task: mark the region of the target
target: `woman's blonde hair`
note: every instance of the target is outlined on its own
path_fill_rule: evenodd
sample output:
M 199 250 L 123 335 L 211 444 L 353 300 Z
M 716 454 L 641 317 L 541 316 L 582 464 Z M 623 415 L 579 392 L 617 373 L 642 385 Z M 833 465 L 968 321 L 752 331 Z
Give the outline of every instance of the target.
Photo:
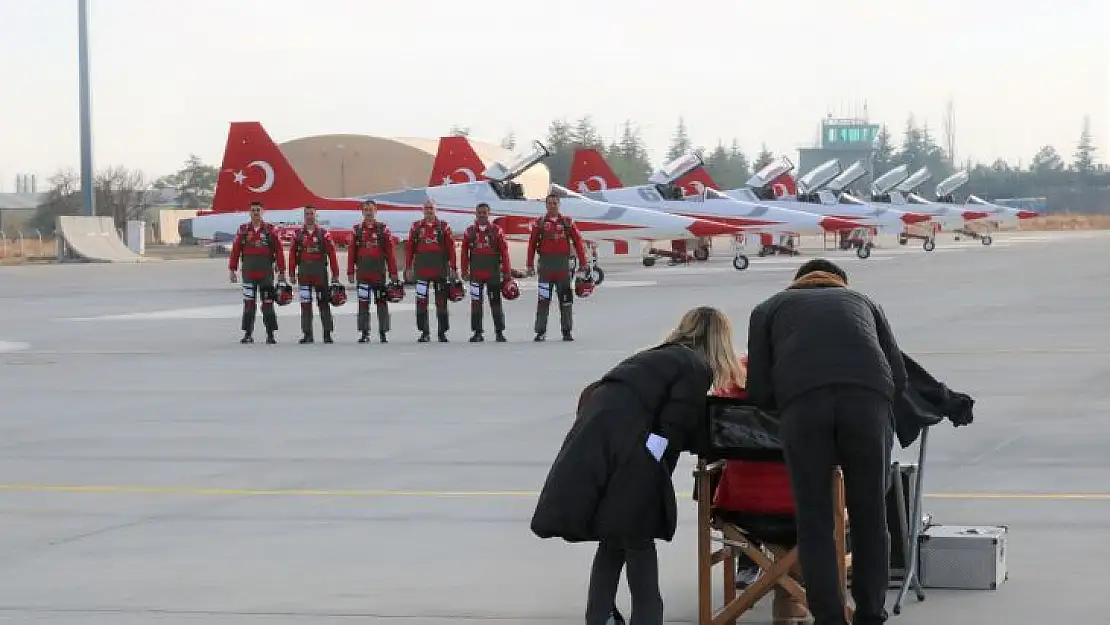
M 727 316 L 716 308 L 705 306 L 700 306 L 685 313 L 676 327 L 666 338 L 666 342 L 681 343 L 700 353 L 708 362 L 714 377 L 713 386 L 721 390 L 733 384 L 743 387 L 746 380 L 745 372 L 738 361 L 733 346 L 731 322 Z

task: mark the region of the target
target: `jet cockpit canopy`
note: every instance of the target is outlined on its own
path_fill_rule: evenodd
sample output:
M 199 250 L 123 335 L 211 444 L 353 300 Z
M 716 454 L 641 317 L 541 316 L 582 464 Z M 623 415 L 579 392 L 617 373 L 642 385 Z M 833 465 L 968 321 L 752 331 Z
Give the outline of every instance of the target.
M 951 195 L 958 189 L 968 183 L 970 179 L 970 175 L 966 170 L 962 170 L 939 182 L 935 190 L 935 195 L 938 200 L 952 201 Z
M 781 176 L 794 170 L 794 165 L 786 156 L 782 156 L 779 161 L 770 163 L 750 178 L 746 184 L 750 187 L 755 189 L 762 188 L 766 186 Z
M 509 158 L 507 164 L 497 160 L 482 173 L 484 177 L 497 182 L 506 182 L 519 176 L 534 165 L 550 155 L 550 151 L 541 141 L 535 140 L 531 145 L 529 150 L 516 154 Z
M 816 192 L 841 173 L 841 165 L 837 159 L 830 159 L 812 170 L 798 179 L 797 184 L 799 194 Z
M 874 180 L 872 184 L 872 196 L 881 196 L 887 194 L 908 177 L 908 165 L 901 165 Z
M 922 167 L 896 187 L 901 193 L 913 193 L 922 185 L 931 179 L 932 175 L 927 167 Z
M 828 183 L 827 188 L 835 193 L 839 193 L 849 187 L 860 178 L 865 175 L 867 170 L 862 161 L 857 161 L 841 173 Z
M 555 183 L 551 183 L 549 189 L 549 193 L 560 198 L 571 198 L 585 200 L 589 200 L 586 196 Z
M 704 161 L 700 154 L 695 151 L 688 151 L 683 154 L 662 165 L 647 181 L 651 184 L 666 184 L 674 182 L 691 171 L 703 165 Z

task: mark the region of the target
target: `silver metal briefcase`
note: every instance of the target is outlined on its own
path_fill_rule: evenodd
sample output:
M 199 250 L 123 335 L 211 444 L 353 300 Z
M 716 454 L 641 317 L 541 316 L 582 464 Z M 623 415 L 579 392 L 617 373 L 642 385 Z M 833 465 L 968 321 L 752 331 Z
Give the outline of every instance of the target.
M 923 587 L 930 588 L 996 590 L 1008 577 L 1006 558 L 1007 526 L 968 526 L 932 525 L 922 533 L 920 545 L 920 563 L 919 572 Z

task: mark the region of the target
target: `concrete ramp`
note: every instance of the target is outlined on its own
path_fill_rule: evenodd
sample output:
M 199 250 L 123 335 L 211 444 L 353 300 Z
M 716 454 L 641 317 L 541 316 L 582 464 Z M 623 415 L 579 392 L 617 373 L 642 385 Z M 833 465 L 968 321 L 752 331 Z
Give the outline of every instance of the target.
M 134 263 L 143 262 L 144 258 L 128 248 L 120 238 L 111 217 L 65 216 L 57 217 L 58 261 L 114 262 Z

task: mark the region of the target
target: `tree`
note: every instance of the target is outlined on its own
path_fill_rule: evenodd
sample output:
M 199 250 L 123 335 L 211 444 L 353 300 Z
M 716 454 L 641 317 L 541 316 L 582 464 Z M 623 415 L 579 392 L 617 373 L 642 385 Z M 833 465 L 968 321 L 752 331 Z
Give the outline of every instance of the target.
M 515 133 L 509 131 L 507 135 L 503 137 L 500 144 L 503 149 L 510 150 L 515 150 L 516 146 L 516 142 Z
M 874 144 L 874 156 L 873 160 L 875 173 L 880 176 L 896 166 L 894 161 L 895 157 L 894 149 L 890 142 L 890 135 L 888 127 L 884 124 L 877 135 Z
M 666 160 L 670 161 L 677 158 L 691 149 L 692 145 L 684 120 L 684 118 L 680 117 L 669 148 L 666 154 Z
M 754 172 L 758 172 L 775 161 L 775 156 L 767 147 L 766 143 L 763 143 L 760 151 L 754 163 L 752 163 L 752 169 Z
M 52 236 L 56 228 L 56 217 L 63 215 L 77 215 L 81 207 L 79 192 L 80 176 L 71 168 L 60 170 L 47 179 L 50 187 L 45 200 L 37 209 L 30 221 L 31 226 L 47 236 Z
M 606 153 L 606 159 L 613 171 L 621 181 L 623 185 L 629 186 L 643 184 L 651 174 L 652 167 L 645 143 L 639 128 L 633 125 L 632 120 L 626 120 L 623 125 L 620 137 L 612 143 Z
M 94 175 L 94 192 L 96 205 L 100 213 L 113 216 L 117 228 L 124 228 L 127 221 L 140 218 L 147 207 L 148 193 L 150 188 L 145 175 L 142 171 L 121 166 L 113 166 Z
M 951 98 L 947 101 L 943 123 L 944 141 L 944 149 L 953 164 L 957 161 L 955 148 L 956 134 L 955 106 Z
M 1030 167 L 1030 171 L 1041 175 L 1063 171 L 1065 168 L 1065 164 L 1056 149 L 1050 145 L 1044 145 L 1033 158 Z
M 1081 135 L 1074 154 L 1074 160 L 1072 166 L 1073 170 L 1080 174 L 1080 178 L 1085 181 L 1089 181 L 1091 175 L 1095 170 L 1095 165 L 1094 154 L 1097 150 L 1094 145 L 1091 132 L 1089 116 L 1084 116 Z
M 551 182 L 561 184 L 566 183 L 569 173 L 573 151 L 573 134 L 570 124 L 564 119 L 552 120 L 549 126 L 546 144 L 552 154 L 545 162 L 549 170 Z
M 181 169 L 175 173 L 158 178 L 153 184 L 154 189 L 172 189 L 179 193 L 182 207 L 187 208 L 197 208 L 210 205 L 218 177 L 218 169 L 202 162 L 200 158 L 194 154 L 190 154 Z

